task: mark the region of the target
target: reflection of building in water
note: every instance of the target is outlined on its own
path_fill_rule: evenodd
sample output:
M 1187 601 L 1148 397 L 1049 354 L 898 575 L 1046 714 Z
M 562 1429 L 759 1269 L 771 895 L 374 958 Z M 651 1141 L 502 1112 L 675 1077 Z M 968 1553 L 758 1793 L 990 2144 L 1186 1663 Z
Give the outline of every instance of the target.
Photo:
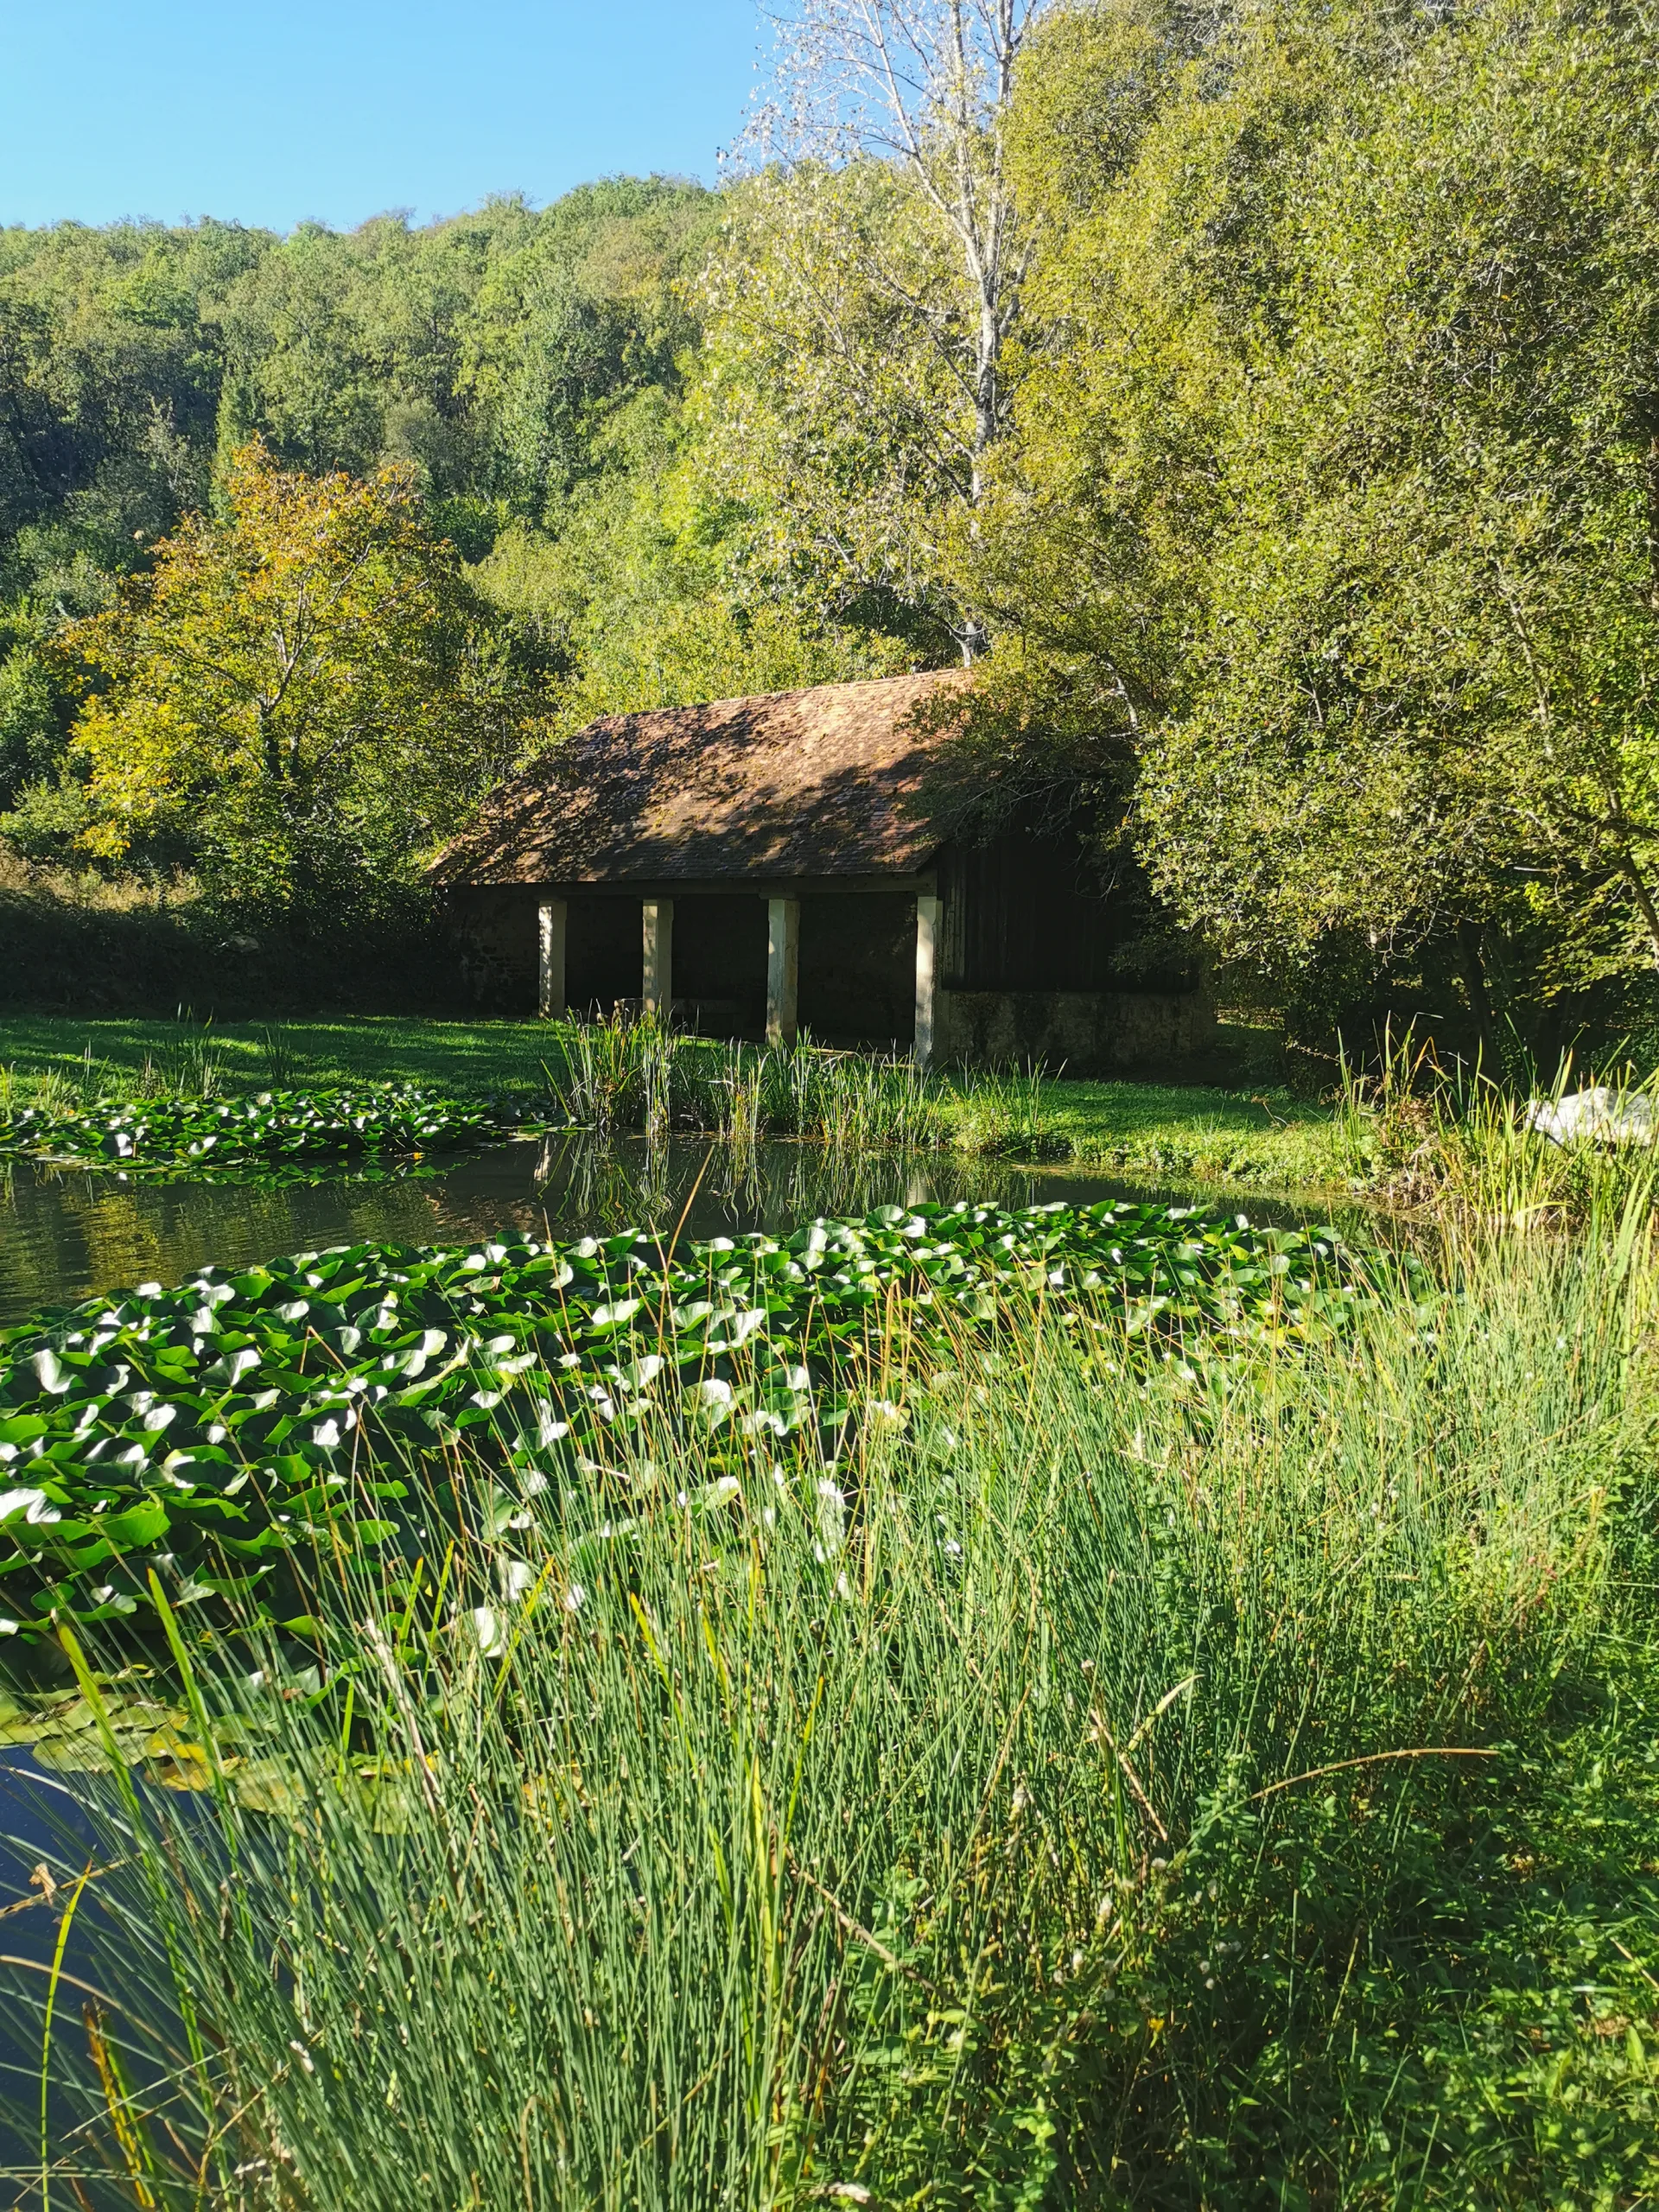
M 982 836 L 966 826 L 985 810 L 959 750 L 957 702 L 967 677 L 958 670 L 603 718 L 493 795 L 477 827 L 440 855 L 432 874 L 448 893 L 476 998 L 496 1011 L 584 1012 L 638 1003 L 674 1013 L 711 1033 L 790 1040 L 802 1024 L 827 1043 L 906 1043 L 919 1059 L 1065 1064 L 1073 1074 L 1183 1057 L 1205 1041 L 1214 1013 L 1195 973 L 1160 937 L 1143 883 L 1123 864 L 1104 882 L 1083 822 L 1055 810 L 1005 817 Z

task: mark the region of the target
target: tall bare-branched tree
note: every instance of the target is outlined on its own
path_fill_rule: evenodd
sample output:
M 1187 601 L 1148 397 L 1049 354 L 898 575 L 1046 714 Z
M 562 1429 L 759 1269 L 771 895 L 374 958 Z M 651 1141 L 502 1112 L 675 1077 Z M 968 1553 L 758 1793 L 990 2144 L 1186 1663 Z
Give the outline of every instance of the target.
M 730 353 L 776 401 L 763 435 L 751 414 L 732 450 L 741 472 L 765 470 L 768 500 L 791 497 L 814 555 L 851 592 L 872 587 L 928 607 L 971 659 L 984 640 L 978 620 L 957 604 L 946 582 L 953 539 L 970 532 L 985 486 L 987 458 L 1009 423 L 1008 353 L 1031 250 L 1011 190 L 1007 133 L 1020 52 L 1051 0 L 792 0 L 774 15 L 779 46 L 769 86 L 738 155 L 757 175 L 758 217 L 715 282 Z M 834 486 L 837 512 L 816 512 L 813 476 Z

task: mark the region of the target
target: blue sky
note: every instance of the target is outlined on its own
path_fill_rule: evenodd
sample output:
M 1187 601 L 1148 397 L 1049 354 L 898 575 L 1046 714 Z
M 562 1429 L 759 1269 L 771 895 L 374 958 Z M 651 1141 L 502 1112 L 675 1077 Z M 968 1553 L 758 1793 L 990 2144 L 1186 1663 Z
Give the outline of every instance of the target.
M 0 223 L 149 216 L 172 222 L 205 214 L 285 230 L 312 218 L 344 229 L 389 207 L 410 208 L 420 220 L 474 206 L 492 192 L 521 190 L 539 204 L 582 180 L 614 172 L 671 171 L 714 180 L 716 153 L 740 129 L 764 43 L 754 0 L 504 0 L 442 7 L 429 0 L 0 0 Z

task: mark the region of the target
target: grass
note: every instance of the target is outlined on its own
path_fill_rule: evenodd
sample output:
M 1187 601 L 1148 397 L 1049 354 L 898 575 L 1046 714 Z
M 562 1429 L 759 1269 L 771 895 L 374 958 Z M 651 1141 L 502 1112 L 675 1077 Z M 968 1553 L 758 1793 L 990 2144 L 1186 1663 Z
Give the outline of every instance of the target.
M 924 1134 L 968 1151 L 1074 1161 L 1107 1173 L 1167 1187 L 1222 1181 L 1273 1189 L 1349 1189 L 1356 1180 L 1351 1147 L 1332 1110 L 1293 1098 L 1281 1089 L 1230 1090 L 1191 1084 L 1040 1078 L 1007 1071 L 912 1085 L 899 1063 L 861 1058 L 844 1061 L 839 1088 L 844 1117 L 855 1071 L 868 1098 L 860 1124 L 870 1141 L 887 1141 L 883 1129 Z M 584 1066 L 562 1067 L 558 1033 L 542 1022 L 458 1022 L 382 1018 L 213 1026 L 130 1020 L 95 1020 L 22 1014 L 0 1017 L 0 1058 L 18 1103 L 128 1085 L 236 1090 L 382 1081 L 421 1083 L 454 1098 L 494 1097 L 506 1092 L 544 1092 L 549 1064 L 569 1090 L 583 1088 Z M 704 1111 L 736 1127 L 760 1102 L 746 1094 L 742 1060 L 707 1044 L 690 1052 L 708 1061 L 707 1089 L 724 1088 Z M 645 1119 L 646 1100 L 627 1102 L 628 1119 Z M 611 1081 L 624 1088 L 628 1071 L 612 1069 Z M 585 1071 L 589 1093 L 603 1067 Z
M 1367 1178 L 1378 1196 L 1402 1218 L 1457 1216 L 1471 1221 L 1559 1227 L 1607 1215 L 1653 1191 L 1656 1173 L 1656 1104 L 1659 1079 L 1617 1065 L 1602 1076 L 1563 1059 L 1552 1082 L 1537 1081 L 1530 1093 L 1463 1067 L 1444 1069 L 1408 1037 L 1371 1076 L 1345 1071 L 1336 1115 L 1339 1138 L 1354 1179 Z M 1558 1107 L 1567 1094 L 1599 1086 L 1609 1127 L 1629 1122 L 1638 1134 L 1620 1142 L 1591 1134 L 1558 1143 L 1533 1126 L 1539 1111 Z
M 176 1643 L 203 1787 L 189 1802 L 109 1784 L 98 1872 L 77 1908 L 82 1980 L 51 2035 L 54 2198 L 327 2212 L 456 2208 L 722 2207 L 1635 2207 L 1656 2189 L 1659 1686 L 1653 1602 L 1651 1335 L 1659 1285 L 1643 1209 L 1566 1237 L 1454 1232 L 1438 1264 L 1455 1297 L 1370 1300 L 1342 1337 L 1260 1349 L 1213 1391 L 1105 1338 L 1086 1353 L 1054 1327 L 892 1352 L 844 1448 L 738 1422 L 607 1427 L 579 1495 L 556 1478 L 501 1525 L 480 1481 L 462 1533 L 411 1579 L 343 1555 L 318 1588 L 325 1664 L 302 1680 L 285 1646 Z M 21 2082 L 20 2202 L 41 2199 L 38 2086 Z M 256 1813 L 221 1778 L 230 1755 L 271 1761 L 283 1787 Z M 408 1463 L 412 1485 L 465 1478 L 465 1445 Z M 12 2002 L 41 2024 L 45 1977 L 16 1974 Z

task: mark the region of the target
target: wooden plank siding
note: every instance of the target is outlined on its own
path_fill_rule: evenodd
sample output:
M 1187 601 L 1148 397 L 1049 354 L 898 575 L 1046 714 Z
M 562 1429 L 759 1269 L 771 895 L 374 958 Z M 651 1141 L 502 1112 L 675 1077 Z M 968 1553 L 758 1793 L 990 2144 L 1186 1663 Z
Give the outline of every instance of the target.
M 938 858 L 938 883 L 945 904 L 942 985 L 947 989 L 970 991 L 1100 991 L 1122 988 L 1112 974 L 1112 956 L 1134 933 L 1138 918 L 1126 901 L 1102 896 L 1080 841 L 1013 829 L 981 846 L 947 846 Z

